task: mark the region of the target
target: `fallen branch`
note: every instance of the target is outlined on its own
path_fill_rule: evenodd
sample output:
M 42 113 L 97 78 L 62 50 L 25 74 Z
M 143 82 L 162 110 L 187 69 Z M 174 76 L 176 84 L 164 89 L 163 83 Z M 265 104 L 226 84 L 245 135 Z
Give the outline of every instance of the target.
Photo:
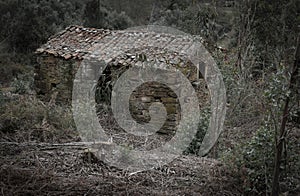
M 108 142 L 81 142 L 61 143 L 45 143 L 25 142 L 20 143 L 16 142 L 0 142 L 0 147 L 7 146 L 15 146 L 25 148 L 35 148 L 41 151 L 46 150 L 66 149 L 83 150 L 94 149 L 104 147 L 108 147 L 112 146 L 112 143 Z

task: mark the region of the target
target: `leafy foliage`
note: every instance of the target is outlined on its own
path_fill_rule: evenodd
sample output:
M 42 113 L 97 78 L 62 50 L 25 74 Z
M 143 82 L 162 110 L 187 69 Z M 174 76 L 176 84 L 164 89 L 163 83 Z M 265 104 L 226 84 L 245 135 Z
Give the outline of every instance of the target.
M 100 0 L 90 0 L 86 5 L 84 12 L 84 16 L 85 20 L 84 25 L 88 27 L 100 28 L 117 29 L 124 29 L 130 27 L 133 23 L 129 17 L 125 14 L 125 12 L 118 13 L 115 11 L 113 11 L 103 5 Z
M 223 74 L 228 96 L 227 128 L 241 130 L 239 141 L 228 141 L 236 138 L 223 138 L 232 145 L 221 147 L 226 150 L 224 156 L 228 163 L 241 172 L 246 194 L 254 194 L 261 195 L 270 193 L 274 158 L 275 140 L 282 117 L 283 104 L 286 98 L 291 98 L 291 108 L 289 112 L 291 119 L 300 114 L 299 103 L 299 81 L 291 91 L 288 87 L 288 82 L 291 71 L 290 66 L 293 62 L 300 21 L 299 14 L 300 2 L 296 0 L 270 1 L 271 0 L 235 1 L 235 6 L 230 9 L 222 8 L 218 10 L 217 1 L 210 3 L 200 3 L 203 1 L 171 0 L 160 1 L 152 0 L 135 1 L 131 0 L 90 0 L 86 1 L 76 0 L 0 0 L 0 53 L 0 75 L 1 79 L 0 98 L 0 133 L 3 137 L 13 133 L 17 133 L 17 141 L 33 140 L 42 141 L 46 139 L 56 141 L 66 140 L 73 135 L 74 127 L 69 109 L 59 106 L 48 106 L 29 95 L 32 91 L 32 70 L 27 67 L 31 62 L 22 57 L 21 53 L 29 54 L 42 44 L 53 34 L 71 24 L 83 25 L 89 27 L 116 29 L 124 29 L 133 25 L 157 24 L 175 27 L 188 33 L 200 35 L 213 45 L 223 44 L 229 47 L 230 52 L 223 54 L 216 54 L 217 62 Z M 297 190 L 299 171 L 299 147 L 296 134 L 289 128 L 285 151 L 286 154 L 282 162 L 286 162 L 281 169 L 281 186 L 286 190 Z M 206 110 L 202 114 L 201 121 L 196 137 L 185 153 L 190 154 L 197 154 L 208 125 L 210 111 Z M 111 84 L 104 80 L 107 85 L 104 89 L 97 89 L 97 94 L 104 99 L 109 98 L 110 94 Z M 14 87 L 12 93 L 23 94 L 18 96 L 7 92 L 7 87 Z M 252 127 L 252 121 L 261 126 Z M 230 16 L 234 16 L 233 25 Z
M 245 122 L 240 114 L 245 111 L 249 117 L 252 113 L 248 107 L 238 107 L 244 105 L 241 101 L 234 98 L 241 92 L 246 93 L 241 100 L 246 100 L 252 97 L 251 104 L 255 103 L 255 97 L 259 97 L 261 108 L 258 113 L 263 119 L 259 128 L 251 136 L 251 140 L 247 139 L 242 143 L 232 149 L 228 150 L 225 156 L 228 164 L 233 164 L 242 174 L 242 179 L 244 183 L 244 189 L 246 194 L 267 195 L 271 193 L 273 172 L 274 168 L 274 159 L 276 146 L 279 135 L 279 128 L 281 124 L 284 105 L 287 98 L 289 97 L 292 104 L 296 103 L 296 97 L 289 88 L 290 73 L 288 68 L 281 63 L 275 71 L 269 67 L 262 70 L 265 75 L 261 80 L 252 81 L 248 78 L 246 82 L 234 77 L 240 73 L 233 74 L 235 69 L 231 66 L 223 71 L 226 85 L 231 88 L 228 92 L 230 99 L 230 104 L 234 106 L 234 110 L 230 109 L 229 112 L 231 125 L 237 125 L 233 119 L 238 119 L 242 122 Z M 283 153 L 284 155 L 282 160 L 280 160 L 281 166 L 280 186 L 282 190 L 287 190 L 294 188 L 298 182 L 293 176 L 297 175 L 296 169 L 298 160 L 288 158 L 297 156 L 297 143 L 291 142 L 289 147 L 285 146 Z M 296 107 L 295 106 L 289 112 L 289 116 L 292 116 L 293 111 Z M 279 138 L 284 141 L 287 146 L 287 139 L 285 135 L 284 138 Z M 258 108 L 259 104 L 252 105 L 253 109 Z M 250 86 L 254 81 L 256 86 Z M 238 114 L 236 118 L 231 115 Z M 291 129 L 290 125 L 287 129 Z M 248 89 L 245 91 L 245 86 Z
M 260 66 L 262 68 L 266 67 L 270 67 L 274 69 L 274 70 L 278 69 L 281 63 L 287 64 L 291 64 L 294 57 L 294 51 L 296 47 L 299 30 L 300 19 L 299 15 L 300 5 L 299 1 L 295 0 L 273 1 L 253 1 L 248 5 L 247 9 L 251 9 L 250 13 L 253 18 L 253 22 L 251 25 L 251 30 L 253 35 L 257 61 L 261 61 Z
M 1 11 L 0 23 L 2 27 L 0 31 L 0 41 L 5 41 L 9 43 L 9 49 L 15 51 L 28 53 L 35 49 L 45 42 L 47 38 L 58 30 L 65 27 L 67 25 L 80 22 L 82 5 L 81 1 L 60 1 L 54 0 L 50 1 L 42 0 L 33 0 L 29 1 L 19 0 L 5 0 L 0 2 L 0 13 Z
M 207 130 L 209 125 L 210 115 L 211 113 L 209 108 L 206 108 L 202 110 L 200 117 L 200 123 L 199 123 L 197 132 L 194 138 L 189 147 L 185 150 L 184 154 L 191 154 L 198 155 L 202 142 Z
M 274 163 L 273 164 L 274 150 L 274 131 L 266 127 L 261 127 L 256 133 L 248 143 L 243 147 L 242 154 L 241 164 L 247 169 L 247 177 L 244 183 L 246 192 L 249 192 L 259 194 L 266 193 L 270 193 Z
M 190 5 L 180 6 L 180 4 L 172 2 L 165 10 L 163 9 L 157 14 L 157 18 L 155 23 L 160 25 L 171 26 L 178 28 L 183 31 L 188 33 L 201 35 L 201 36 L 206 38 L 208 41 L 215 42 L 217 39 L 217 35 L 216 12 L 212 6 L 206 6 L 202 7 Z

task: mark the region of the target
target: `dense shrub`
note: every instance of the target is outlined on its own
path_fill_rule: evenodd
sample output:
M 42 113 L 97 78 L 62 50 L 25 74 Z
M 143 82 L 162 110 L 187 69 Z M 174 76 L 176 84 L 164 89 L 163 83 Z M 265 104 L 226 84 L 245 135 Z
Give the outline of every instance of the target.
M 131 20 L 129 16 L 127 16 L 125 12 L 121 12 L 119 13 L 113 10 L 106 6 L 98 0 L 91 0 L 87 2 L 84 12 L 83 16 L 84 20 L 84 25 L 88 27 L 100 28 L 115 29 L 125 29 L 133 25 L 133 21 Z
M 274 165 L 274 161 L 276 145 L 275 138 L 279 140 L 279 128 L 281 125 L 282 113 L 286 98 L 290 97 L 291 105 L 295 103 L 295 98 L 288 89 L 288 71 L 285 67 L 281 67 L 275 72 L 271 72 L 265 75 L 265 81 L 260 87 L 261 94 L 256 94 L 260 98 L 263 109 L 261 115 L 263 118 L 261 125 L 252 135 L 250 139 L 246 139 L 239 144 L 223 154 L 226 163 L 237 169 L 242 175 L 242 180 L 244 183 L 244 188 L 245 194 L 269 195 L 271 193 Z M 299 146 L 296 141 L 299 136 L 295 133 L 297 129 L 293 128 L 292 124 L 286 127 L 289 134 L 280 139 L 284 140 L 284 148 L 282 158 L 280 161 L 281 166 L 280 185 L 281 192 L 289 190 L 297 190 L 297 185 L 299 182 L 295 176 L 299 175 L 298 166 L 299 168 Z M 234 114 L 235 114 L 243 108 L 236 107 Z M 291 109 L 289 115 L 292 116 L 294 109 Z M 242 121 L 241 116 L 237 116 L 237 119 L 241 119 Z M 229 123 L 234 123 L 231 118 Z M 230 74 L 226 76 L 230 78 Z M 228 82 L 232 80 L 224 80 Z

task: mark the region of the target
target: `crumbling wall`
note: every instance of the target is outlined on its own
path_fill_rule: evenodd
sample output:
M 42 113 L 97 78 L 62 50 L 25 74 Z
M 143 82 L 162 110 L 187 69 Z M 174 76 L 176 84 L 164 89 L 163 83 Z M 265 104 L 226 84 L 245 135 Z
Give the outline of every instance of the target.
M 135 120 L 140 123 L 146 123 L 150 121 L 149 107 L 150 107 L 152 103 L 157 102 L 162 102 L 165 107 L 167 112 L 167 116 L 166 121 L 163 126 L 159 131 L 161 133 L 174 133 L 180 119 L 180 106 L 179 101 L 176 94 L 168 87 L 166 85 L 160 84 L 156 82 L 149 82 L 145 83 L 136 89 L 132 94 L 130 98 L 130 107 L 132 115 Z
M 37 57 L 37 64 L 35 68 L 36 72 L 35 81 L 37 96 L 43 101 L 48 102 L 53 98 L 57 104 L 67 105 L 71 106 L 73 80 L 77 70 L 80 65 L 81 61 L 74 59 L 66 59 L 53 56 L 55 55 L 42 54 Z M 146 123 L 150 121 L 149 108 L 153 102 L 160 102 L 164 104 L 167 112 L 167 119 L 164 125 L 159 131 L 161 133 L 175 133 L 176 128 L 180 119 L 180 104 L 177 96 L 168 86 L 154 82 L 147 82 L 136 89 L 132 94 L 130 100 L 130 110 L 133 118 L 140 123 Z M 132 64 L 124 64 L 110 62 L 99 80 L 95 100 L 100 104 L 107 103 L 109 106 L 112 87 L 120 75 L 129 68 Z M 183 65 L 173 66 L 183 73 L 190 81 L 191 83 L 197 80 L 197 68 L 189 62 Z M 196 90 L 198 93 L 198 97 L 202 99 L 201 102 L 206 102 L 203 100 L 208 100 L 208 94 L 204 87 L 205 83 L 202 78 L 202 86 L 199 86 Z M 168 78 L 168 80 L 176 80 L 176 78 Z
M 178 97 L 173 90 L 164 84 L 162 84 L 155 82 L 146 82 L 133 91 L 130 98 L 130 111 L 133 118 L 134 119 L 141 124 L 150 122 L 150 118 L 149 107 L 155 102 L 163 103 L 166 109 L 167 113 L 166 121 L 163 126 L 159 131 L 159 133 L 170 134 L 174 134 L 180 121 L 180 105 Z M 140 59 L 133 60 L 121 59 L 116 58 L 109 63 L 106 69 L 99 79 L 96 93 L 97 97 L 98 103 L 105 103 L 109 105 L 111 100 L 110 96 L 112 93 L 112 88 L 120 76 L 128 69 L 142 62 Z M 201 102 L 200 107 L 208 103 L 209 96 L 206 88 L 204 79 L 200 77 L 200 84 L 198 77 L 199 75 L 197 67 L 193 65 L 190 61 L 186 61 L 185 64 L 180 64 L 172 65 L 171 69 L 175 68 L 179 71 L 184 74 L 187 79 L 192 83 L 198 80 L 198 86 L 195 86 L 198 97 L 202 99 Z M 177 78 L 173 77 L 165 78 L 173 84 L 177 84 L 180 88 L 181 81 L 177 81 Z M 138 73 L 130 76 L 130 80 L 134 81 L 138 80 L 139 74 Z M 141 56 L 140 54 L 136 54 L 135 56 Z M 128 54 L 126 56 L 133 56 Z M 161 69 L 161 71 L 167 71 L 162 69 Z
M 38 99 L 39 97 L 42 101 L 49 102 L 53 98 L 57 104 L 62 104 L 62 105 L 66 104 L 70 105 L 72 96 L 73 79 L 75 75 L 77 69 L 80 65 L 80 61 L 72 59 L 68 60 L 58 57 L 52 55 L 42 54 L 37 57 L 37 63 L 35 66 L 35 89 L 37 93 Z

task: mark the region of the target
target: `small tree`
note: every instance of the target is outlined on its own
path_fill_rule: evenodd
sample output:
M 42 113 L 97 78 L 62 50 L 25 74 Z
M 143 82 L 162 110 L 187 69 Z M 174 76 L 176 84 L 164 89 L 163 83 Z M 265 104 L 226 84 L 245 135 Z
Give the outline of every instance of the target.
M 278 196 L 279 194 L 279 183 L 280 167 L 282 158 L 282 154 L 284 149 L 284 145 L 286 138 L 287 133 L 286 124 L 287 124 L 289 115 L 291 98 L 291 97 L 298 92 L 297 87 L 299 88 L 300 86 L 297 84 L 300 78 L 299 76 L 300 62 L 300 48 L 299 44 L 300 44 L 299 39 L 300 37 L 298 37 L 298 42 L 296 51 L 295 55 L 295 59 L 291 69 L 291 73 L 288 86 L 288 89 L 290 93 L 285 99 L 284 107 L 282 113 L 281 126 L 280 124 L 279 134 L 276 134 L 275 143 L 276 147 L 275 152 L 275 163 L 273 176 L 272 189 L 272 196 Z

